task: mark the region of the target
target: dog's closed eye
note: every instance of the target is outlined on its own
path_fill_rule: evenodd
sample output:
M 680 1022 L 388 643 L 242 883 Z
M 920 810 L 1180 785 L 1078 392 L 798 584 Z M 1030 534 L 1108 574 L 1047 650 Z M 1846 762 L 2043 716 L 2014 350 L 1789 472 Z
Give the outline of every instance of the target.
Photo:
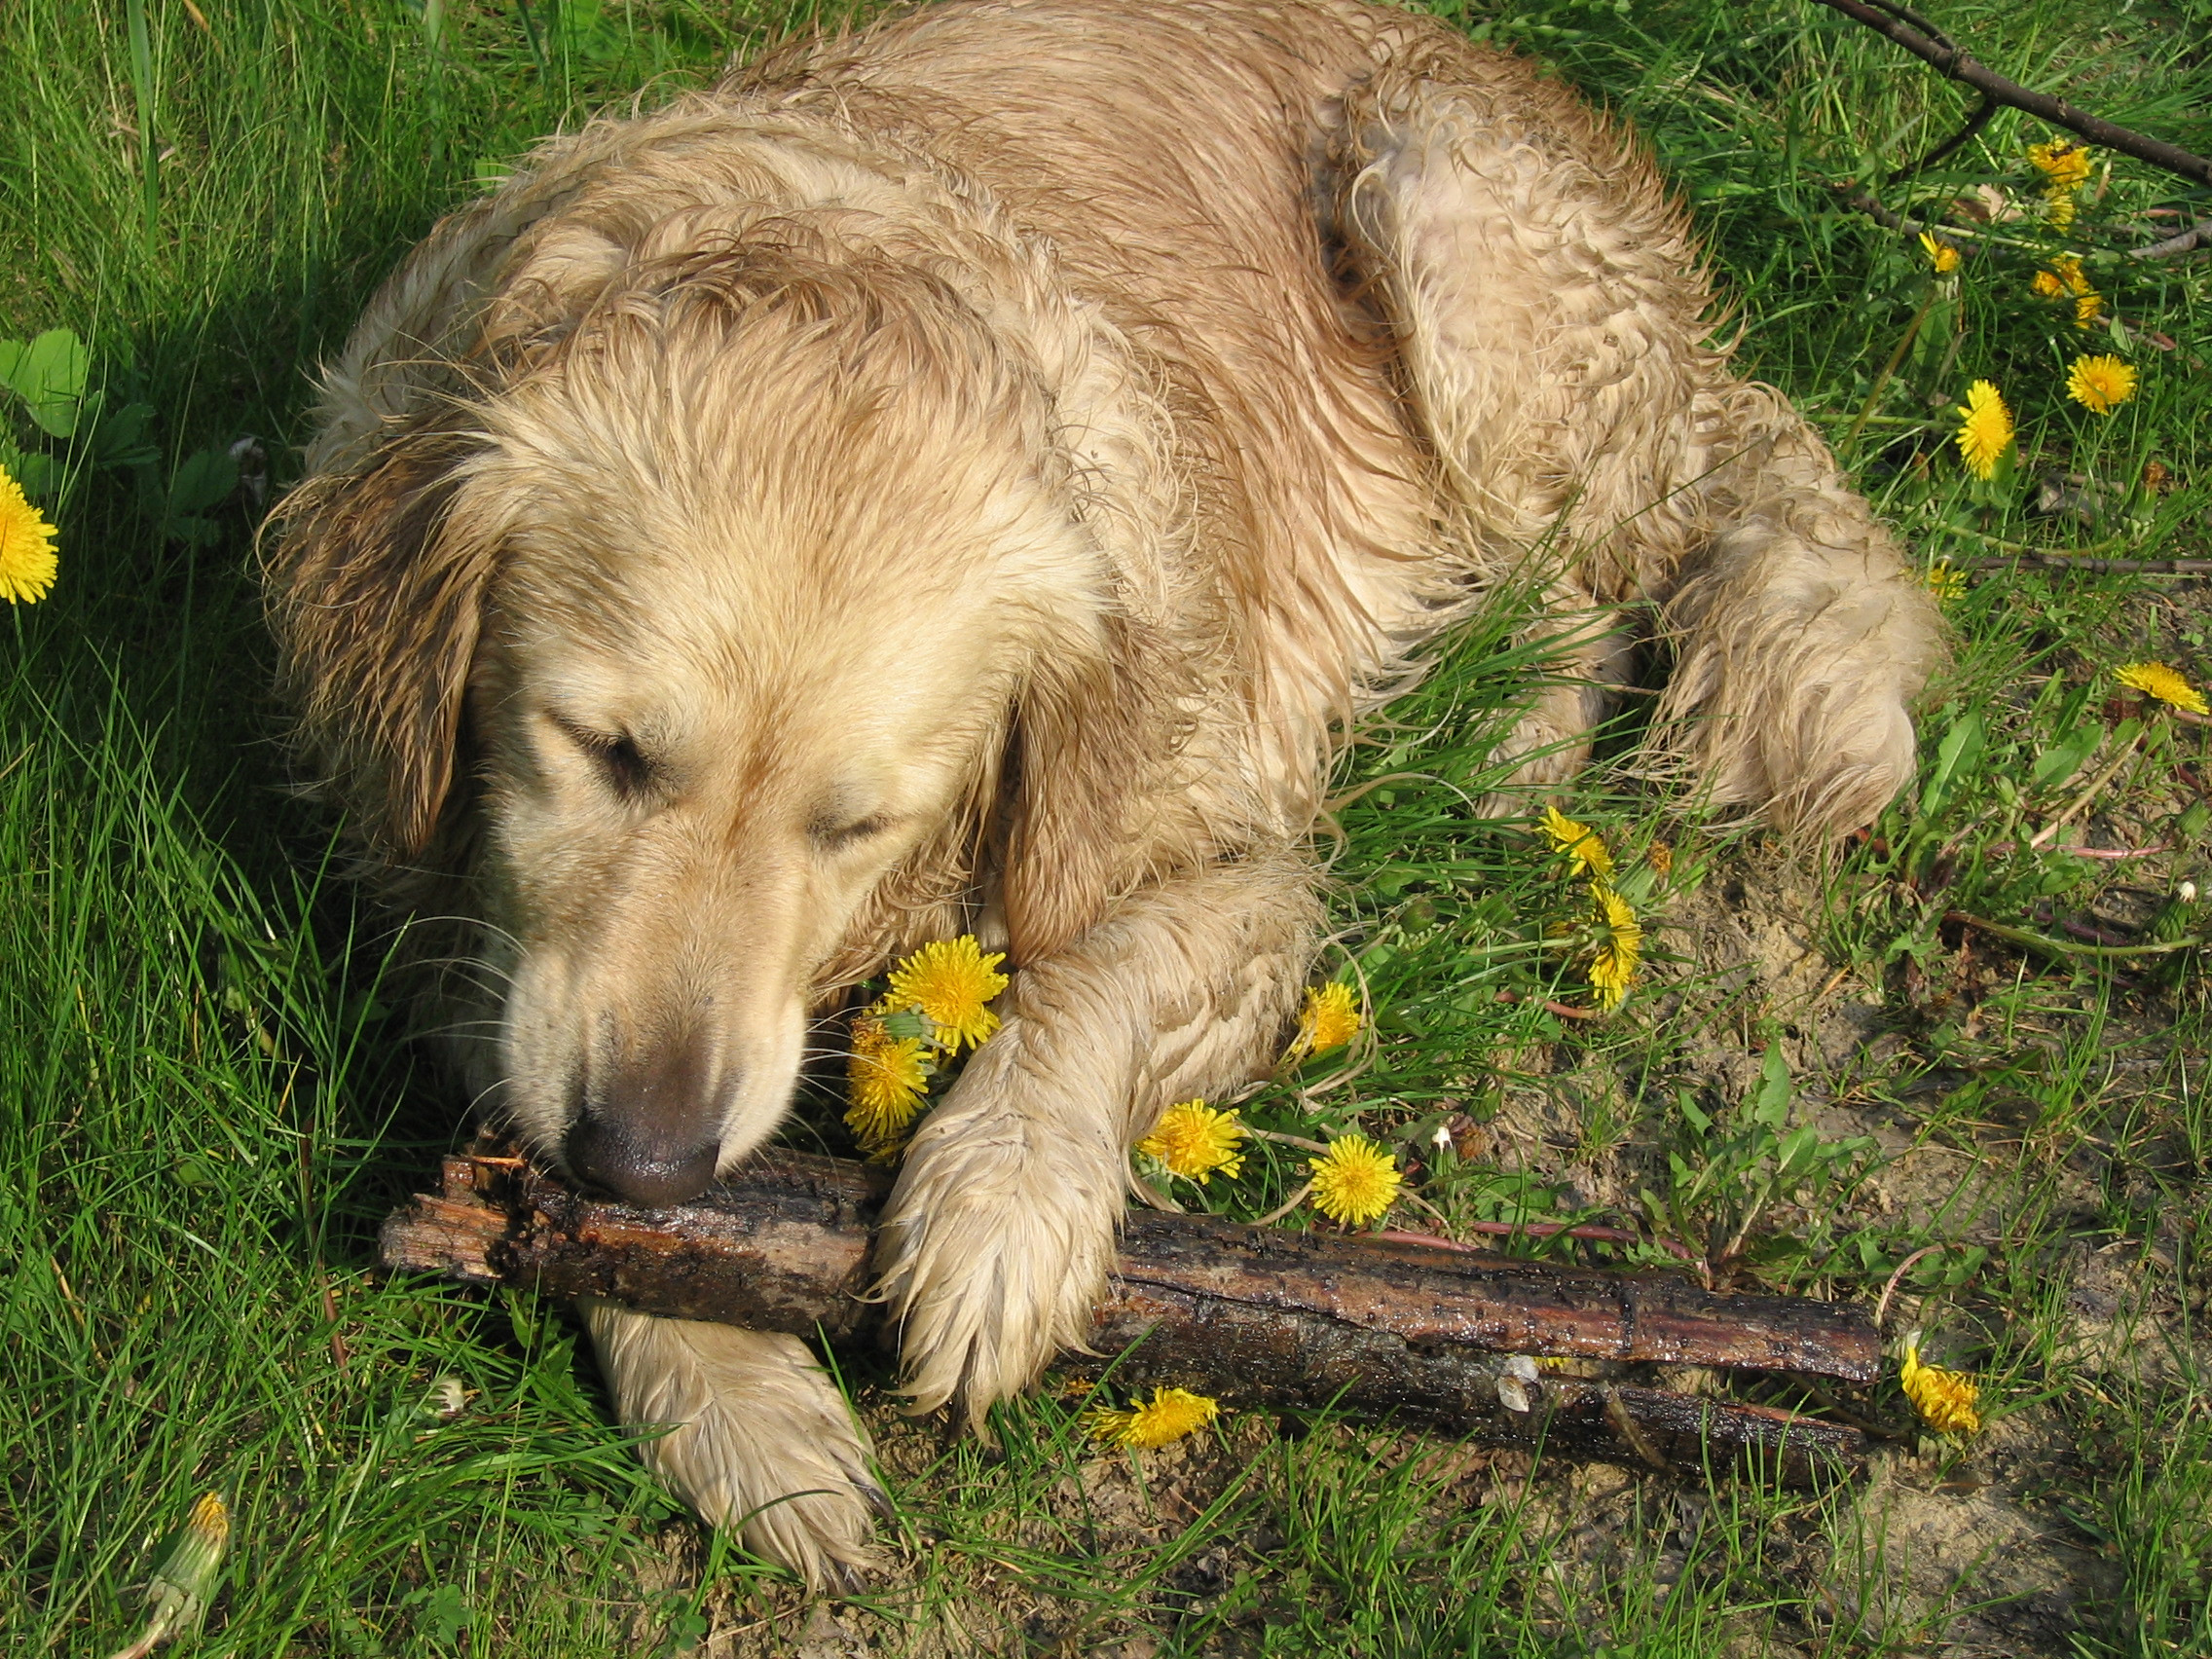
M 891 819 L 885 814 L 876 814 L 855 820 L 846 820 L 826 813 L 809 824 L 808 832 L 818 847 L 827 852 L 843 852 L 879 835 L 891 827 Z
M 598 768 L 610 792 L 625 802 L 638 800 L 653 789 L 656 779 L 656 766 L 627 732 L 605 733 L 561 716 L 553 716 L 554 723 Z

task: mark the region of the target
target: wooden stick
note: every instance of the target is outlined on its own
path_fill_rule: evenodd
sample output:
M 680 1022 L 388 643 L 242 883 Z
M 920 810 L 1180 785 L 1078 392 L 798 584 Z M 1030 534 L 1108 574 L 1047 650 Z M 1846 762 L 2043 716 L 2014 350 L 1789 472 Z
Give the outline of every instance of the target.
M 1527 1355 L 1807 1372 L 1865 1383 L 1880 1374 L 1879 1339 L 1863 1309 L 1790 1299 L 1720 1295 L 1672 1275 L 1614 1273 L 1402 1241 L 1287 1233 L 1200 1216 L 1135 1212 L 1126 1217 L 1119 1269 L 1078 1369 L 1116 1360 L 1116 1377 L 1198 1385 L 1238 1404 L 1320 1408 L 1414 1418 L 1491 1440 L 1643 1461 L 1653 1450 L 1681 1468 L 1752 1454 L 1798 1483 L 1856 1467 L 1865 1448 L 1857 1430 L 1752 1407 L 1558 1375 L 1500 1382 L 1507 1365 L 1534 1372 Z M 699 1201 L 657 1211 L 585 1198 L 509 1160 L 447 1159 L 443 1190 L 390 1215 L 380 1241 L 386 1266 L 560 1294 L 605 1296 L 649 1311 L 853 1342 L 880 1337 L 881 1306 L 868 1300 L 870 1231 L 890 1179 L 866 1165 L 773 1149 L 754 1159 Z

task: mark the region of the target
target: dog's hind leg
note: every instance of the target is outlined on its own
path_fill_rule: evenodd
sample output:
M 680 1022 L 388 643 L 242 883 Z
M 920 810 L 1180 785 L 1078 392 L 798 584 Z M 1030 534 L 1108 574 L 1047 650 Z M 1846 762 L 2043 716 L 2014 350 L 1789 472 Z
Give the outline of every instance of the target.
M 989 1404 L 1031 1383 L 1056 1350 L 1085 1343 L 1113 1260 L 1127 1183 L 1127 1150 L 1173 1101 L 1219 1094 L 1266 1072 L 1276 1056 L 1319 931 L 1310 864 L 1286 851 L 1173 875 L 1127 898 L 1064 951 L 1019 968 L 1003 999 L 1004 1026 L 972 1056 L 957 1084 L 918 1128 L 883 1222 L 878 1245 L 883 1290 L 901 1320 L 906 1386 L 917 1412 L 962 1397 L 971 1424 L 980 1429 Z
M 1365 271 L 1400 341 L 1410 397 L 1425 423 L 1479 561 L 1497 571 L 1548 548 L 1560 579 L 1603 602 L 1656 601 L 1681 659 L 1654 739 L 1711 802 L 1759 807 L 1788 828 L 1844 830 L 1870 817 L 1911 773 L 1912 734 L 1905 708 L 1940 653 L 1940 627 L 1930 601 L 1803 420 L 1770 389 L 1737 381 L 1706 340 L 1709 288 L 1685 218 L 1640 149 L 1565 89 L 1515 60 L 1425 29 L 1407 37 L 1368 82 L 1347 93 L 1336 141 L 1337 228 Z M 1547 690 L 1515 745 L 1563 754 L 1559 732 L 1599 704 L 1567 683 Z M 1598 664 L 1569 656 L 1563 678 L 1603 683 Z
M 674 1425 L 669 1432 L 640 1442 L 641 1456 L 657 1477 L 708 1522 L 737 1528 L 748 1551 L 795 1569 L 815 1588 L 847 1589 L 875 1561 L 869 1546 L 873 1516 L 886 1502 L 868 1468 L 869 1442 L 835 1387 L 802 1343 L 793 1336 L 642 1314 L 604 1300 L 579 1302 L 625 1429 Z

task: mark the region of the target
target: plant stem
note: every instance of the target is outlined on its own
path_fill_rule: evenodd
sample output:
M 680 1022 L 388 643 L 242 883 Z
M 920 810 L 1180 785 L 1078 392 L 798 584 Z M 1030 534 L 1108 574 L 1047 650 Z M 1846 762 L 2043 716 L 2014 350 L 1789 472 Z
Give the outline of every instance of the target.
M 2194 938 L 2158 943 L 2126 946 L 2102 946 L 2073 943 L 1992 922 L 1960 910 L 1945 911 L 1944 920 L 1979 930 L 2016 944 L 2057 955 L 2116 958 L 2160 955 L 2203 947 L 2208 942 L 2205 939 Z
M 1872 415 L 1880 397 L 1917 337 L 1930 313 L 1937 293 L 1938 279 L 1932 277 L 1921 304 L 1890 356 L 1876 377 L 1863 406 L 1846 434 L 1842 447 L 1847 456 L 1855 454 L 1860 436 Z

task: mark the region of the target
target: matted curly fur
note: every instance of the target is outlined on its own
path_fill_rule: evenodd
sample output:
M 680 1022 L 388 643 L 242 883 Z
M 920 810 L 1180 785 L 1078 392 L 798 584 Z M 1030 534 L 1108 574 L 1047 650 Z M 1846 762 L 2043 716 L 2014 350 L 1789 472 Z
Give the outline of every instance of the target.
M 1563 618 L 1632 599 L 1654 602 L 1678 658 L 1653 746 L 1707 796 L 1815 833 L 1866 821 L 1911 772 L 1908 704 L 1940 650 L 1932 606 L 1803 420 L 1707 346 L 1709 288 L 1685 221 L 1641 150 L 1553 80 L 1413 16 L 1331 0 L 961 0 L 779 55 L 707 94 L 544 144 L 497 194 L 444 221 L 383 290 L 329 375 L 308 481 L 289 498 L 271 570 L 274 616 L 314 760 L 402 902 L 458 892 L 491 980 L 464 1064 L 542 1154 L 640 1200 L 683 1198 L 772 1132 L 804 1056 L 811 1011 L 917 942 L 973 929 L 1015 964 L 1002 1026 L 914 1137 L 879 1244 L 916 1410 L 958 1400 L 973 1419 L 1084 1334 L 1113 1253 L 1129 1143 L 1168 1101 L 1234 1089 L 1275 1057 L 1318 936 L 1308 837 L 1332 754 L 1360 711 L 1408 678 L 1411 652 L 1535 555 Z M 700 1511 L 820 1582 L 867 1562 L 867 1443 L 797 1342 L 591 1305 L 586 1311 L 625 1421 L 682 1423 L 645 1454 Z M 1578 763 L 1620 650 L 1559 623 L 1568 676 L 1540 694 L 1513 740 L 1531 787 Z

